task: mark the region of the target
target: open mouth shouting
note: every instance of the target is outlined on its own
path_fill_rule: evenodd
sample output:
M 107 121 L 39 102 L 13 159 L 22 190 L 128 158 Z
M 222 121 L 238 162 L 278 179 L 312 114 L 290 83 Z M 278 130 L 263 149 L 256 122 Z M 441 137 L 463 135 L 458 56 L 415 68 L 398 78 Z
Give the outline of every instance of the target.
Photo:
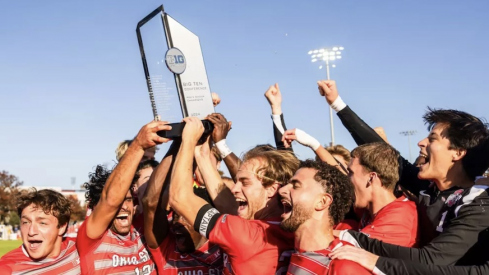
M 27 241 L 27 245 L 28 249 L 34 251 L 40 247 L 43 241 L 42 240 L 32 239 Z
M 291 202 L 285 199 L 283 199 L 281 200 L 283 207 L 284 212 L 281 216 L 282 220 L 284 220 L 290 217 L 292 210 L 292 206 Z
M 247 211 L 248 207 L 248 202 L 244 199 L 240 198 L 236 198 L 236 201 L 238 205 L 238 215 L 241 216 L 245 214 L 244 212 Z
M 131 225 L 129 223 L 129 214 L 127 213 L 120 213 L 120 214 L 116 216 L 116 221 L 123 226 L 127 226 Z
M 423 166 L 424 166 L 429 163 L 429 159 L 430 161 L 428 154 L 427 154 L 420 152 L 418 159 L 418 168 L 419 166 L 422 170 Z

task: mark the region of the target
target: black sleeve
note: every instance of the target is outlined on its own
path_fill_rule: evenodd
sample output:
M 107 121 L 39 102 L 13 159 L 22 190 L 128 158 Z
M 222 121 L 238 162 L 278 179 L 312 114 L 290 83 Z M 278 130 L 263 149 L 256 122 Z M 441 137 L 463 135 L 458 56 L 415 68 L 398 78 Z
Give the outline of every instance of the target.
M 487 247 L 489 244 L 489 197 L 486 191 L 474 187 L 468 195 L 463 197 L 463 205 L 456 208 L 455 213 L 456 216 L 449 221 L 450 223 L 439 236 L 434 239 L 428 244 L 421 248 L 410 248 L 388 244 L 369 238 L 364 234 L 350 230 L 345 234 L 347 238 L 352 237 L 357 241 L 360 247 L 377 255 L 392 258 L 411 261 L 425 264 L 440 265 L 466 265 L 482 264 L 489 260 L 489 256 L 487 252 Z
M 352 111 L 348 105 L 340 111 L 337 114 L 342 123 L 349 132 L 357 144 L 360 145 L 377 142 L 385 142 L 380 136 L 353 111 Z M 401 156 L 399 159 L 399 173 L 400 177 L 399 184 L 417 196 L 421 190 L 426 190 L 430 184 L 429 181 L 418 179 L 417 175 L 419 171 L 419 169 Z
M 408 275 L 423 275 L 427 274 L 434 275 L 476 275 L 489 274 L 489 262 L 487 262 L 483 265 L 475 266 L 452 266 L 430 265 L 395 259 L 380 257 L 376 263 L 376 267 L 381 273 L 374 273 L 377 274 L 385 274 Z
M 272 120 L 275 141 L 276 147 L 279 150 L 288 150 L 293 151 L 292 146 L 290 148 L 286 148 L 282 140 L 283 135 Z M 285 125 L 283 113 L 280 116 L 282 126 L 284 130 L 288 130 L 287 129 Z
M 200 234 L 208 239 L 209 239 L 209 235 L 216 223 L 221 214 L 220 214 L 218 210 L 214 208 L 209 204 L 205 204 L 207 205 L 202 206 L 200 210 L 198 212 L 194 223 L 194 227 L 195 231 L 199 232 Z

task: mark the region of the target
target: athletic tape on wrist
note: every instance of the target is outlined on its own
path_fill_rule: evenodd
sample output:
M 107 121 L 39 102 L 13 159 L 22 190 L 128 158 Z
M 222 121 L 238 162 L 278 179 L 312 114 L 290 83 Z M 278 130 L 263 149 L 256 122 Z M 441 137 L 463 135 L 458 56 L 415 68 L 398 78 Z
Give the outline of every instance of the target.
M 299 129 L 296 129 L 295 134 L 298 142 L 305 146 L 307 146 L 316 151 L 321 145 L 319 141 L 310 135 L 303 131 Z
M 215 145 L 217 148 L 222 159 L 223 157 L 223 159 L 227 156 L 232 153 L 232 150 L 228 147 L 226 143 L 226 139 L 224 139 L 217 142 Z
M 331 105 L 330 105 L 332 109 L 336 111 L 337 112 L 341 111 L 343 109 L 347 106 L 343 100 L 342 100 L 340 96 L 339 95 Z

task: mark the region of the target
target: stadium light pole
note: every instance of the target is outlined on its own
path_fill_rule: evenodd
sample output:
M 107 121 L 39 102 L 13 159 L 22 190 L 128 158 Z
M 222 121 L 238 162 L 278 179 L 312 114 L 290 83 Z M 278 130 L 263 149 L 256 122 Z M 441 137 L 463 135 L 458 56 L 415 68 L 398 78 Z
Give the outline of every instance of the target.
M 409 154 L 409 160 L 412 161 L 411 148 L 410 136 L 411 136 L 417 133 L 415 130 L 407 130 L 409 131 L 404 131 L 400 132 L 400 134 L 408 137 Z
M 316 50 L 311 50 L 307 53 L 310 55 L 312 63 L 322 60 L 325 61 L 326 67 L 326 72 L 327 80 L 330 80 L 330 62 L 342 58 L 341 53 L 345 48 L 340 46 L 335 46 L 335 47 L 315 49 Z M 335 143 L 334 139 L 334 135 L 333 112 L 331 106 L 329 109 L 330 122 L 331 140 L 330 146 L 333 146 Z M 331 64 L 333 68 L 337 66 L 335 64 Z M 322 69 L 323 65 L 319 65 L 319 69 Z

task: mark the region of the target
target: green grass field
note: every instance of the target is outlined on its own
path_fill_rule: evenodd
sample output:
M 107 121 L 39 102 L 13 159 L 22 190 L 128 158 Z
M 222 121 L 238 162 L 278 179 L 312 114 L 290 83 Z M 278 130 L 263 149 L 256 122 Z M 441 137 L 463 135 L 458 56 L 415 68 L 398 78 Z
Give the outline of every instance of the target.
M 10 240 L 8 241 L 0 241 L 0 257 L 1 257 L 8 252 L 18 247 L 22 244 L 22 241 L 20 240 L 16 240 L 14 241 Z

